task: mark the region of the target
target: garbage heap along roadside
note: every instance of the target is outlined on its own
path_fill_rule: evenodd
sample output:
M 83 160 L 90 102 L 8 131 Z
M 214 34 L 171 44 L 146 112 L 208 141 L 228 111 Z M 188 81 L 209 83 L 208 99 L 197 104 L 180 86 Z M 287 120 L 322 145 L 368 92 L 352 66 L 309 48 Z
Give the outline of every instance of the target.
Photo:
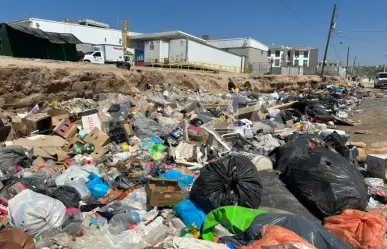
M 337 125 L 354 125 L 349 116 L 367 94 L 361 87 L 351 83 L 344 86 L 334 86 L 326 84 L 307 92 L 261 94 L 252 92 L 247 86 L 238 88 L 232 83 L 228 93 L 216 94 L 159 83 L 152 91 L 134 96 L 101 96 L 97 99 L 74 99 L 61 102 L 39 103 L 25 113 L 16 113 L 3 116 L 0 126 L 0 219 L 1 223 L 0 240 L 1 248 L 73 248 L 166 248 L 216 248 L 255 249 L 262 248 L 335 249 L 386 248 L 387 206 L 385 187 L 387 150 L 383 148 L 369 148 L 362 142 L 348 142 L 349 136 Z

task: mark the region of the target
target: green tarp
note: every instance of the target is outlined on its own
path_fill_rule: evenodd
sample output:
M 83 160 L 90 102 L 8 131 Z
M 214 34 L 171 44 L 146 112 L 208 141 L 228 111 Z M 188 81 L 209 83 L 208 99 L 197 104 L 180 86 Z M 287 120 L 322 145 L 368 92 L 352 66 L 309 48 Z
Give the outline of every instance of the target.
M 251 209 L 239 206 L 225 206 L 216 209 L 212 211 L 207 215 L 203 224 L 202 235 L 202 239 L 212 241 L 214 237 L 213 230 L 214 227 L 219 224 L 228 229 L 228 231 L 234 234 L 238 234 L 244 232 L 252 223 L 257 216 L 264 213 L 269 212 L 265 210 L 259 210 Z

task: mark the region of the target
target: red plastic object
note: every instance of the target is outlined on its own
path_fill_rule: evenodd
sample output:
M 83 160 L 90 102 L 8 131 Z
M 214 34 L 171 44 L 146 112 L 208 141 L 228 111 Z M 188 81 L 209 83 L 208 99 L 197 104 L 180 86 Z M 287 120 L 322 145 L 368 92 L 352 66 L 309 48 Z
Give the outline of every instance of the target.
M 307 242 L 302 238 L 294 232 L 279 226 L 275 225 L 265 225 L 262 230 L 262 239 L 255 241 L 251 245 L 247 246 L 242 246 L 241 249 L 258 249 L 265 248 L 271 246 L 277 246 L 286 244 L 286 245 L 290 244 L 294 246 L 291 248 L 299 248 L 318 249 Z
M 383 216 L 377 214 L 348 209 L 339 215 L 326 218 L 324 222 L 324 227 L 327 229 L 337 237 L 342 240 L 354 249 L 385 249 L 387 246 L 385 242 L 385 238 L 387 230 L 387 222 Z

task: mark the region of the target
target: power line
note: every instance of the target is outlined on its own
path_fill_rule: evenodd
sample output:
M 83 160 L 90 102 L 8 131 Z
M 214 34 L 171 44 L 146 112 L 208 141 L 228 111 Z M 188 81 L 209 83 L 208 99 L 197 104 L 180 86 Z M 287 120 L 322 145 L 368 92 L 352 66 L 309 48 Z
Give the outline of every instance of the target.
M 294 15 L 306 26 L 312 31 L 316 33 L 318 33 L 317 31 L 310 26 L 295 12 L 284 0 L 280 0 L 293 14 Z
M 338 54 L 334 40 L 333 38 L 332 40 L 332 46 L 336 55 L 337 59 L 338 59 L 338 61 L 342 62 L 342 61 L 339 54 Z
M 352 32 L 367 33 L 378 33 L 387 32 L 387 30 L 340 30 L 338 31 L 345 32 Z
M 376 44 L 380 44 L 387 43 L 387 41 L 374 41 L 361 39 L 349 37 L 338 35 L 336 33 L 336 37 L 337 37 L 350 40 L 355 40 L 363 42 L 366 42 Z

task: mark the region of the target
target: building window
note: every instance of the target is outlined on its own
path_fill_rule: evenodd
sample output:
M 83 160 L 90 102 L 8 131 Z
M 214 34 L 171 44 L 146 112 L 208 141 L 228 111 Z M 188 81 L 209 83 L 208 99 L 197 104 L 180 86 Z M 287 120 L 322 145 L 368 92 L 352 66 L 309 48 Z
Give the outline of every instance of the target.
M 268 51 L 268 57 L 272 56 L 271 55 L 271 51 L 269 49 Z
M 294 64 L 295 66 L 299 66 L 299 60 L 295 60 Z
M 261 55 L 263 55 L 264 51 L 261 50 Z
M 299 51 L 295 51 L 295 56 L 298 57 L 299 57 Z
M 275 66 L 278 67 L 280 63 L 280 60 L 279 59 L 275 59 Z
M 278 49 L 275 54 L 276 57 L 280 57 L 280 51 Z
M 308 60 L 303 60 L 303 66 L 308 66 Z
M 289 59 L 291 55 L 291 52 L 289 50 L 288 53 L 287 52 Z
M 309 51 L 304 51 L 304 58 L 308 58 L 309 56 Z

